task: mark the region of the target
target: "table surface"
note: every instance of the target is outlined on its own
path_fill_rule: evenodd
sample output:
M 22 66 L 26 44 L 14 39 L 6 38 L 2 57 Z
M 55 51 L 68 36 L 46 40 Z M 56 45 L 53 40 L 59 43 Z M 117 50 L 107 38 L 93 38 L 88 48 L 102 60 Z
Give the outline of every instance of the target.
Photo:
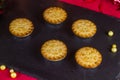
M 10 67 L 12 67 L 19 71 L 30 75 L 36 77 L 41 80 L 116 80 L 119 78 L 120 66 L 120 22 L 118 19 L 105 15 L 75 6 L 63 3 L 56 0 L 26 0 L 11 0 L 11 5 L 7 8 L 6 12 L 0 20 L 0 50 L 0 64 L 5 64 Z M 74 57 L 75 51 L 84 46 L 90 46 L 94 47 L 100 51 L 103 57 L 103 59 L 102 64 L 98 67 L 94 69 L 86 69 L 76 64 Z M 58 39 L 63 41 L 67 45 L 68 49 L 68 53 L 67 57 L 63 60 L 58 62 L 51 62 L 46 60 L 41 56 L 40 51 L 41 45 L 46 41 L 51 39 Z M 21 39 L 15 37 L 10 34 L 9 29 L 9 24 L 14 18 L 24 17 L 29 19 L 33 22 L 35 29 L 31 36 Z M 92 38 L 86 39 L 79 38 L 74 35 L 71 29 L 71 26 L 73 22 L 78 19 L 88 19 L 94 22 L 97 26 L 97 31 L 96 35 Z M 68 15 L 68 17 L 66 21 L 61 24 L 57 25 L 55 25 L 49 24 L 45 22 L 42 16 L 43 11 L 47 8 L 53 6 L 57 6 L 61 7 L 67 11 Z M 110 52 L 110 48 L 113 43 L 116 43 L 118 47 L 118 52 L 114 54 Z M 115 34 L 115 35 L 111 38 L 106 35 L 109 30 L 113 30 Z

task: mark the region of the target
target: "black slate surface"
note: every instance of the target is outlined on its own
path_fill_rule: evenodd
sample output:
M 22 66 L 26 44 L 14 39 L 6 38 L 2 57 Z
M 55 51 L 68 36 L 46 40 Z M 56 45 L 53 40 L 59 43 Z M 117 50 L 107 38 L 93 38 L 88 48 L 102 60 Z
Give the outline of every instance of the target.
M 118 19 L 95 12 L 75 6 L 63 3 L 56 0 L 10 0 L 11 5 L 6 9 L 6 13 L 0 18 L 0 64 L 5 64 L 10 67 L 14 68 L 19 71 L 30 75 L 38 78 L 38 80 L 119 80 L 120 78 L 119 71 L 120 73 L 120 23 Z M 103 60 L 102 64 L 98 67 L 94 69 L 85 69 L 75 63 L 74 57 L 75 51 L 84 46 L 90 46 L 94 47 L 99 50 L 102 54 L 103 58 Z M 58 62 L 51 62 L 46 60 L 41 56 L 40 51 L 41 45 L 46 41 L 50 39 L 58 39 L 63 41 L 67 45 L 68 49 L 68 53 L 67 57 L 63 60 Z M 33 23 L 35 27 L 35 29 L 31 36 L 21 39 L 15 37 L 10 34 L 8 29 L 10 21 L 11 22 L 14 18 L 24 17 L 30 19 Z M 76 37 L 72 32 L 71 28 L 72 22 L 78 19 L 88 19 L 92 21 L 97 25 L 97 30 L 98 28 L 96 35 L 92 38 L 88 39 L 84 39 Z M 63 8 L 67 11 L 68 15 L 68 16 L 67 20 L 63 23 L 58 25 L 53 25 L 46 23 L 43 19 L 42 14 L 44 10 L 51 6 L 58 6 Z M 118 47 L 118 52 L 114 54 L 110 52 L 110 48 L 113 43 L 116 43 Z M 111 38 L 107 36 L 107 31 L 110 31 L 108 30 L 113 30 L 115 34 L 115 35 Z

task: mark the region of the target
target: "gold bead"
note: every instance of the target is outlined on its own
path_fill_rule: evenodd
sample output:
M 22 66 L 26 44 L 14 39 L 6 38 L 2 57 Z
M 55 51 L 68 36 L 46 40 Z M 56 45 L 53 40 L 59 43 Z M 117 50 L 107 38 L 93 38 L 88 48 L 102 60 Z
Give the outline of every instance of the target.
M 13 73 L 14 71 L 14 69 L 10 69 L 10 73 Z
M 109 31 L 108 34 L 108 36 L 112 37 L 114 34 L 114 32 L 113 31 Z
M 115 47 L 111 48 L 111 50 L 114 54 L 115 53 L 117 52 L 117 48 L 113 48 Z
M 16 78 L 17 76 L 18 75 L 14 72 L 13 71 L 10 75 L 11 78 Z
M 6 68 L 6 66 L 5 65 L 1 65 L 0 68 L 0 70 L 5 70 Z
M 118 45 L 114 44 L 113 43 L 112 48 L 116 48 L 117 46 Z

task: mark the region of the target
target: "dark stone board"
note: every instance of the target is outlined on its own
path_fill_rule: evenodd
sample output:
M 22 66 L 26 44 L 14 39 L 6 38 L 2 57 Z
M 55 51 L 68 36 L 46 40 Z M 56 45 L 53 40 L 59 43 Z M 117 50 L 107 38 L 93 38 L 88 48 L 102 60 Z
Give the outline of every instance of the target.
M 13 68 L 18 71 L 25 73 L 38 78 L 38 80 L 118 80 L 120 77 L 119 73 L 120 71 L 120 23 L 119 19 L 118 19 L 92 11 L 79 7 L 60 2 L 56 0 L 9 0 L 10 4 L 6 9 L 6 11 L 0 19 L 0 64 L 4 64 L 11 68 Z M 90 46 L 94 47 L 100 51 L 103 57 L 103 59 L 102 64 L 98 67 L 94 69 L 86 69 L 78 65 L 75 61 L 74 57 L 76 50 L 85 46 Z M 46 41 L 52 39 L 57 39 L 61 40 L 67 45 L 68 49 L 68 54 L 66 58 L 64 60 L 56 62 L 51 62 L 44 59 L 40 53 L 40 49 L 42 44 Z M 24 17 L 30 19 L 33 23 L 35 27 L 35 29 L 33 33 L 28 37 L 22 39 L 12 36 L 9 31 L 9 24 L 14 18 Z M 73 22 L 78 19 L 88 19 L 94 22 L 97 26 L 97 32 L 95 36 L 91 38 L 87 39 L 84 39 L 76 37 L 73 33 L 71 29 L 71 26 Z M 43 11 L 47 8 L 53 6 L 57 6 L 61 7 L 67 11 L 68 15 L 68 17 L 66 21 L 61 24 L 57 25 L 47 24 L 49 23 L 45 22 L 42 16 Z M 114 54 L 110 51 L 111 46 L 113 43 L 117 43 L 118 52 Z M 108 38 L 107 33 L 109 30 L 113 30 L 115 34 L 113 37 L 109 37 Z

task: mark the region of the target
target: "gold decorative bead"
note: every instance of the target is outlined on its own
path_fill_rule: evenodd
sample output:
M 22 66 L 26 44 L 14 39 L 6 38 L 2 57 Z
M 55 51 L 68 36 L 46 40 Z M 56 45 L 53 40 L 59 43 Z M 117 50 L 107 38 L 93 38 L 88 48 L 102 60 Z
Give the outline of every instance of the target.
M 115 47 L 111 48 L 111 50 L 114 54 L 115 53 L 117 52 L 117 48 L 113 48 Z
M 109 31 L 108 34 L 108 36 L 112 37 L 114 34 L 114 32 L 113 31 Z
M 10 75 L 11 78 L 16 78 L 17 76 L 18 75 L 14 72 L 13 71 Z
M 10 69 L 10 73 L 13 73 L 14 71 L 14 69 Z
M 5 65 L 1 65 L 0 68 L 0 70 L 5 70 L 6 68 L 6 66 Z
M 116 48 L 117 46 L 118 45 L 114 44 L 113 43 L 112 48 Z

